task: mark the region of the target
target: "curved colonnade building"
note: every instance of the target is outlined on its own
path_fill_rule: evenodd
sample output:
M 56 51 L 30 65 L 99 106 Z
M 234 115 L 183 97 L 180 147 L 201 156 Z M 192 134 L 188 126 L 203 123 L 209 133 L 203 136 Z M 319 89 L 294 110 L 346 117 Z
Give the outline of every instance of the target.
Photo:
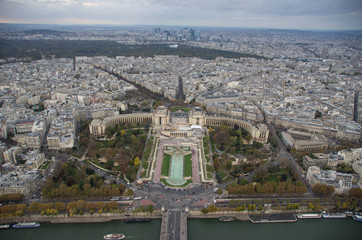
M 266 125 L 262 124 L 253 125 L 252 123 L 243 120 L 224 117 L 211 116 L 207 116 L 201 108 L 195 107 L 188 113 L 180 111 L 174 112 L 170 112 L 165 106 L 160 106 L 151 113 L 141 113 L 125 114 L 109 117 L 102 120 L 98 119 L 93 120 L 89 126 L 90 134 L 94 136 L 103 136 L 106 132 L 106 128 L 126 123 L 143 123 L 148 122 L 152 123 L 152 127 L 155 129 L 161 129 L 167 126 L 174 125 L 188 125 L 211 126 L 225 125 L 232 128 L 236 125 L 246 130 L 252 136 L 253 140 L 260 142 L 267 142 L 269 134 L 269 130 L 267 129 Z M 177 137 L 177 134 L 172 136 Z

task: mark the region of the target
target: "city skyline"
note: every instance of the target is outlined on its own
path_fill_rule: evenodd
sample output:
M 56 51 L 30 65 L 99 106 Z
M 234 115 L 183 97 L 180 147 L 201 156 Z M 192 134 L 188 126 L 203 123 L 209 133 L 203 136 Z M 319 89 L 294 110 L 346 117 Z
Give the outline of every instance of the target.
M 0 3 L 0 22 L 5 23 L 63 24 L 94 24 L 117 25 L 168 25 L 191 26 L 224 27 L 259 28 L 271 28 L 305 30 L 362 30 L 362 2 L 354 0 L 343 1 L 339 0 L 326 1 L 322 0 L 314 1 L 289 1 L 283 0 L 271 1 L 262 0 L 256 1 L 245 0 L 241 1 L 227 0 L 222 3 L 215 1 L 199 1 L 189 0 L 172 2 L 163 0 L 123 1 L 106 0 L 101 2 L 90 0 L 50 0 L 5 0 Z
M 105 25 L 53 24 L 50 20 L 41 24 L 0 23 L 0 210 L 2 239 L 19 239 L 24 236 L 47 239 L 53 236 L 82 239 L 121 239 L 125 238 L 175 240 L 222 238 L 229 239 L 249 238 L 265 239 L 265 223 L 296 222 L 314 236 L 336 236 L 350 239 L 357 234 L 357 223 L 347 220 L 338 224 L 352 227 L 331 235 L 330 228 L 336 224 L 329 219 L 351 218 L 356 221 L 362 222 L 362 114 L 360 110 L 362 85 L 361 30 L 351 31 L 285 29 L 248 27 L 216 27 L 172 26 L 172 22 L 155 25 Z M 67 0 L 53 0 L 52 5 L 67 4 L 69 15 L 59 10 L 56 16 L 89 16 L 75 13 L 83 3 Z M 302 223 L 311 218 L 317 221 L 314 232 Z M 289 239 L 292 234 L 277 230 L 273 237 Z M 263 223 L 260 229 L 245 231 L 249 223 Z M 33 8 L 46 9 L 48 2 L 38 0 Z M 143 223 L 132 230 L 128 223 Z M 228 230 L 219 222 L 232 222 Z M 40 227 L 40 231 L 18 229 Z M 238 221 L 248 221 L 245 229 Z M 212 224 L 214 233 L 207 231 Z M 139 19 L 146 22 L 149 15 Z M 106 12 L 99 5 L 98 12 Z M 324 11 L 337 12 L 325 7 Z M 318 8 L 308 7 L 317 13 Z M 28 0 L 24 6 L 35 1 Z

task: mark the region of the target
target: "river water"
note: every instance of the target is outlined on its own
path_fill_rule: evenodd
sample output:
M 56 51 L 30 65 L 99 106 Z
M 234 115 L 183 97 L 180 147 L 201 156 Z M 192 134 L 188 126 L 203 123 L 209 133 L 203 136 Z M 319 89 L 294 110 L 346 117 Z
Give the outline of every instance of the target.
M 346 219 L 311 219 L 299 220 L 294 223 L 277 223 L 255 224 L 248 222 L 243 222 L 239 221 L 222 223 L 218 222 L 217 219 L 188 219 L 188 240 L 211 240 L 215 239 L 230 240 L 286 240 L 290 239 L 295 240 L 335 240 L 362 239 L 362 223 L 348 218 Z M 106 223 L 65 224 L 50 224 L 44 223 L 39 228 L 33 229 L 12 229 L 0 230 L 0 240 L 74 240 L 101 240 L 106 233 L 125 233 L 126 239 L 139 240 L 154 240 L 159 239 L 161 220 L 152 220 L 151 222 L 145 223 L 125 223 L 117 221 Z
M 345 240 L 362 239 L 362 222 L 357 222 L 350 218 L 345 219 L 303 219 L 293 223 L 272 223 L 254 224 L 250 222 L 244 222 L 238 221 L 221 223 L 216 220 L 218 219 L 188 219 L 188 240 L 209 239 L 236 240 L 312 240 L 316 239 L 321 240 Z

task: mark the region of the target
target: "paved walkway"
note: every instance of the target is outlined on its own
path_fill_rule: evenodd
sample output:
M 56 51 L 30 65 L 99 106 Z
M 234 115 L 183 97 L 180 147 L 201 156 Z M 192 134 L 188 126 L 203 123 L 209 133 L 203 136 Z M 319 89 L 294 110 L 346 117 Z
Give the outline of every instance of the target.
M 158 150 L 156 158 L 156 163 L 154 175 L 153 180 L 153 182 L 158 183 L 160 182 L 161 172 L 162 168 L 163 156 L 163 151 L 165 143 L 166 142 L 162 139 L 160 139 L 158 149 L 154 149 L 157 151 Z
M 192 173 L 193 183 L 199 184 L 200 182 L 199 165 L 198 156 L 198 152 L 197 147 L 193 145 L 192 147 L 191 145 L 192 159 Z

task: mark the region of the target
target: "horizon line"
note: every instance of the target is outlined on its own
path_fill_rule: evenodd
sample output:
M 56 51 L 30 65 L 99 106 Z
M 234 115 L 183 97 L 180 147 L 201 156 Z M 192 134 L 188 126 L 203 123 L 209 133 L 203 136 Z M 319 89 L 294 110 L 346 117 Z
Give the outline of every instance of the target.
M 283 28 L 261 27 L 244 27 L 238 26 L 240 27 L 232 26 L 209 26 L 187 25 L 176 25 L 154 24 L 113 24 L 78 24 L 76 23 L 72 24 L 50 23 L 18 23 L 14 22 L 12 23 L 4 22 L 0 22 L 0 24 L 17 25 L 45 25 L 66 26 L 93 26 L 116 27 L 185 27 L 204 28 L 235 29 L 258 30 L 278 30 L 297 31 L 320 32 L 349 32 L 353 31 L 355 32 L 362 31 L 362 29 L 303 29 Z

